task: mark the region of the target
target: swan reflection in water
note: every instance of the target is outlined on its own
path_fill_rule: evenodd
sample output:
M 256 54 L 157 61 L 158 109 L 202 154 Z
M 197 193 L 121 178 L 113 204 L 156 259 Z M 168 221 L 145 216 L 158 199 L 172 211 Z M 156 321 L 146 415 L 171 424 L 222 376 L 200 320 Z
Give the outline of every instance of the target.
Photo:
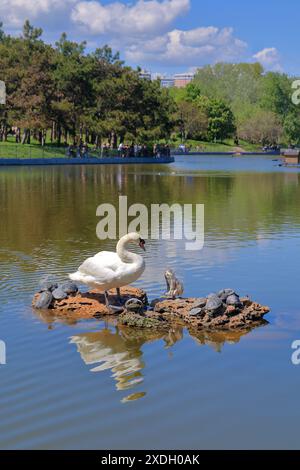
M 95 373 L 110 370 L 112 371 L 112 376 L 115 381 L 115 386 L 118 391 L 124 391 L 132 389 L 142 384 L 144 378 L 143 373 L 145 366 L 142 349 L 144 344 L 160 340 L 164 340 L 166 348 L 170 348 L 183 338 L 184 331 L 184 327 L 179 325 L 167 331 L 161 332 L 149 330 L 139 330 L 131 328 L 114 326 L 113 329 L 105 328 L 100 331 L 80 334 L 71 337 L 70 343 L 75 344 L 82 359 L 86 365 L 91 366 L 90 371 Z M 226 343 L 233 344 L 238 343 L 242 337 L 251 331 L 250 329 L 222 332 L 212 332 L 197 330 L 189 330 L 189 334 L 195 341 L 198 345 L 208 345 L 218 352 L 221 352 L 223 347 Z M 122 402 L 137 400 L 145 396 L 147 392 L 138 392 L 123 398 Z
M 139 331 L 128 328 L 120 328 L 116 326 L 111 329 L 105 328 L 98 332 L 85 333 L 70 337 L 70 343 L 75 344 L 80 355 L 85 364 L 91 366 L 90 372 L 99 372 L 111 369 L 115 383 L 116 389 L 120 391 L 128 390 L 140 385 L 143 381 L 143 370 L 145 366 L 142 349 L 144 344 L 161 339 L 164 339 L 166 347 L 170 347 L 183 337 L 182 328 L 178 331 L 173 329 L 167 332 Z M 130 395 L 121 401 L 131 401 L 142 397 L 146 394 L 142 392 L 136 394 Z

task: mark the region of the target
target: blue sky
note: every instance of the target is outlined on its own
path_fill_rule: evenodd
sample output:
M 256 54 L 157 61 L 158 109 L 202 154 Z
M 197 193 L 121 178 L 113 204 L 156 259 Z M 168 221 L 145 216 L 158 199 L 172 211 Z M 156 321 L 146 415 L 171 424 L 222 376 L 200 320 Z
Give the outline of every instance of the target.
M 221 61 L 235 62 L 242 61 L 259 61 L 269 70 L 284 71 L 291 74 L 300 75 L 300 59 L 297 52 L 300 10 L 300 3 L 295 0 L 256 0 L 249 1 L 225 0 L 61 0 L 0 0 L 0 18 L 3 22 L 5 30 L 18 35 L 24 20 L 28 18 L 32 23 L 43 28 L 45 41 L 54 42 L 62 31 L 66 31 L 71 39 L 78 40 L 87 39 L 89 49 L 108 43 L 116 50 L 120 50 L 122 58 L 134 66 L 139 65 L 152 71 L 170 75 L 176 72 L 191 70 L 200 66 Z

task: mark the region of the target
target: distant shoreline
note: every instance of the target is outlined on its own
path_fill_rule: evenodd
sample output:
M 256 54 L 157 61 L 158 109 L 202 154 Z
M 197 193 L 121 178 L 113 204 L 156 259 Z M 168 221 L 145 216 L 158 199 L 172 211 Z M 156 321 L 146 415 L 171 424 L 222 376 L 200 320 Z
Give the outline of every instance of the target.
M 245 155 L 270 156 L 280 156 L 280 151 L 272 151 L 268 152 L 260 151 L 256 152 L 252 151 L 245 151 L 241 152 L 233 151 L 224 152 L 218 151 L 205 151 L 201 152 L 200 151 L 196 152 L 172 152 L 172 155 L 181 156 L 189 156 L 204 155 L 202 156 L 209 155 L 222 155 L 226 156 L 227 155 L 231 156 L 235 155 L 237 156 L 241 155 L 241 156 Z
M 158 158 L 152 157 L 131 157 L 123 158 L 116 156 L 115 157 L 101 158 L 92 157 L 86 158 L 69 158 L 65 157 L 51 158 L 10 158 L 0 157 L 0 167 L 9 166 L 37 166 L 60 165 L 98 165 L 121 164 L 121 165 L 128 164 L 167 164 L 174 163 L 175 159 L 175 156 L 280 156 L 280 151 L 264 152 L 238 152 L 231 151 L 227 152 L 173 152 L 171 157 L 162 157 Z
M 176 159 L 173 157 L 162 157 L 158 158 L 150 157 L 134 157 L 122 158 L 115 156 L 117 157 L 101 158 L 92 157 L 88 158 L 66 158 L 62 157 L 58 158 L 7 158 L 0 157 L 0 166 L 28 166 L 32 165 L 36 166 L 59 165 L 81 165 L 126 164 L 166 164 L 173 163 Z

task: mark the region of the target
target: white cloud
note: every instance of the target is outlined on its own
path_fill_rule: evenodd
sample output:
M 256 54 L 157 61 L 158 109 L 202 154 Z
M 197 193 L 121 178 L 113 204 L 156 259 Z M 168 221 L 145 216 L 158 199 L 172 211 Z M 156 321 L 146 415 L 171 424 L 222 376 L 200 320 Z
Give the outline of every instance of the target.
M 235 36 L 232 28 L 220 28 L 212 26 L 195 28 L 190 30 L 174 29 L 174 22 L 182 15 L 186 14 L 191 6 L 191 0 L 132 0 L 129 4 L 121 0 L 112 0 L 108 3 L 101 0 L 0 0 L 0 18 L 4 23 L 5 29 L 16 34 L 21 28 L 25 19 L 29 19 L 34 25 L 43 27 L 47 39 L 54 40 L 64 29 L 75 39 L 80 40 L 87 36 L 90 45 L 97 46 L 105 42 L 111 44 L 114 49 L 120 50 L 123 56 L 132 63 L 147 67 L 152 64 L 175 67 L 197 67 L 207 63 L 214 63 L 220 61 L 234 61 L 247 59 L 246 52 L 247 44 Z M 268 70 L 282 70 L 279 52 L 275 47 L 263 49 L 252 56 L 252 60 L 257 60 Z
M 166 65 L 182 65 L 191 66 L 200 65 L 210 62 L 233 60 L 240 58 L 246 49 L 247 44 L 234 36 L 232 28 L 227 28 L 221 29 L 214 27 L 201 27 L 189 31 L 175 30 L 171 31 L 166 34 L 147 41 L 141 41 L 137 44 L 133 44 L 126 49 L 125 53 L 128 60 L 139 63 L 149 62 L 154 63 L 162 63 Z
M 77 0 L 0 0 L 0 18 L 4 23 L 5 27 L 12 28 L 20 28 L 26 19 L 35 20 L 39 18 L 47 19 L 47 16 L 64 10 L 76 3 Z
M 139 0 L 132 4 L 125 4 L 118 1 L 105 5 L 97 1 L 82 1 L 76 4 L 73 9 L 71 15 L 72 20 L 83 27 L 91 34 L 109 34 L 114 36 L 127 35 L 131 37 L 152 35 L 160 33 L 165 30 L 177 17 L 189 10 L 190 6 L 190 0 L 165 0 L 161 1 L 155 0 Z
M 282 68 L 280 62 L 280 55 L 277 49 L 273 47 L 271 48 L 265 48 L 254 55 L 253 54 L 253 58 L 261 63 L 267 70 L 276 71 L 282 71 Z
M 139 0 L 130 4 L 125 4 L 118 1 L 105 5 L 97 1 L 82 1 L 75 5 L 72 11 L 71 17 L 75 24 L 81 25 L 90 35 L 108 37 L 113 46 L 123 50 L 126 59 L 138 64 L 159 63 L 166 65 L 186 65 L 194 66 L 209 62 L 232 60 L 240 57 L 246 48 L 246 43 L 234 37 L 232 28 L 201 27 L 185 31 L 177 29 L 170 30 L 170 25 L 182 14 L 186 13 L 190 7 L 190 0 Z

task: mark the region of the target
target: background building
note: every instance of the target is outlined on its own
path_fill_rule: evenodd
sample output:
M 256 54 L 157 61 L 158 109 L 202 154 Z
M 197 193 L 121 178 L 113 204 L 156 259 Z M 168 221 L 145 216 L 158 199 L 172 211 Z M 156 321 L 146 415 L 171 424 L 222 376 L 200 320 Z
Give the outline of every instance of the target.
M 151 72 L 150 72 L 146 70 L 141 70 L 140 74 L 140 78 L 147 79 L 147 80 L 151 80 L 152 76 L 151 77 Z
M 185 73 L 181 74 L 178 74 L 174 75 L 174 86 L 178 88 L 182 88 L 188 85 L 194 78 L 194 74 L 192 73 Z
M 175 83 L 175 82 L 174 78 L 161 78 L 161 87 L 164 88 L 169 88 L 174 87 Z
M 194 78 L 195 74 L 193 73 L 182 73 L 176 74 L 172 77 L 167 77 L 162 74 L 158 73 L 152 73 L 146 69 L 142 69 L 139 73 L 140 78 L 148 80 L 154 80 L 159 79 L 162 88 L 170 88 L 174 87 L 179 88 L 183 88 L 189 84 Z

